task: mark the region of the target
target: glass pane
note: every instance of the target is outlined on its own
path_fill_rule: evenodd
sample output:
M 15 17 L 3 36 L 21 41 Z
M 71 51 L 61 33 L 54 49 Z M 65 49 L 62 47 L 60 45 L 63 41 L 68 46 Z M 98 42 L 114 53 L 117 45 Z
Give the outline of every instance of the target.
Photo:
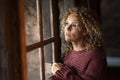
M 41 51 L 39 47 L 38 49 L 36 49 L 27 53 L 27 63 L 28 69 L 27 67 L 28 71 L 28 80 L 41 80 L 41 75 L 40 64 L 41 62 L 40 61 L 40 57 Z
M 53 52 L 54 45 L 53 44 L 49 44 L 45 46 L 44 45 L 44 50 L 45 54 L 44 52 L 45 58 L 45 74 L 46 80 L 48 80 L 49 77 L 52 76 L 51 69 L 52 63 L 53 59 L 52 61 L 53 56 L 52 58 L 53 54 L 54 50 Z
M 36 6 L 36 0 L 25 0 L 25 14 L 24 12 L 25 18 L 25 24 L 26 32 L 25 30 L 26 34 L 26 45 L 28 45 L 39 42 L 40 41 L 39 28 L 37 21 L 37 6 L 36 8 L 37 4 Z
M 42 10 L 43 14 L 42 12 L 43 20 L 43 36 L 44 40 L 50 38 L 51 36 L 51 32 L 50 19 L 50 13 L 49 0 L 42 0 Z M 46 5 L 47 5 L 47 6 L 46 7 Z

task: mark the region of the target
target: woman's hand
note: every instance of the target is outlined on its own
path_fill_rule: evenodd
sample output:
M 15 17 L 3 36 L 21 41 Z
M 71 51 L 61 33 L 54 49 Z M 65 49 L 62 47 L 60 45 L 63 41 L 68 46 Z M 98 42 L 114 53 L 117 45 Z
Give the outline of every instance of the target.
M 53 63 L 52 68 L 52 72 L 54 75 L 56 71 L 59 70 L 60 70 L 60 68 L 64 65 L 60 63 Z

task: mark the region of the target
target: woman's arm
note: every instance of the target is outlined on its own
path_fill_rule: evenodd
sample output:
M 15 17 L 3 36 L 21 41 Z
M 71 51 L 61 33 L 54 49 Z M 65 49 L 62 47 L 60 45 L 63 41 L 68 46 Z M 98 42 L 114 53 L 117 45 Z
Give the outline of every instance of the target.
M 106 73 L 103 72 L 106 72 L 106 59 L 102 56 L 98 54 L 96 55 L 94 55 L 90 60 L 84 73 L 77 73 L 80 71 L 77 71 L 71 67 L 64 65 L 63 66 L 61 69 L 56 71 L 55 74 L 56 78 L 60 79 L 61 80 L 102 80 L 100 79 L 104 76 L 102 75 Z
M 59 79 L 60 80 L 84 80 L 77 74 L 76 70 L 68 66 L 64 65 L 61 69 L 56 71 L 55 73 L 55 77 Z

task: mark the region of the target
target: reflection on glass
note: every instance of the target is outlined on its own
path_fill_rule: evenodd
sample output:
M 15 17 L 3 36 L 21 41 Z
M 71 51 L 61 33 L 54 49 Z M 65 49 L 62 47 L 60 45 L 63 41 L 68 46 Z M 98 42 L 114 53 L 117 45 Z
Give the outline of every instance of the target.
M 53 47 L 54 49 L 53 44 L 47 44 L 49 45 L 44 46 L 44 50 L 45 54 L 44 52 L 45 58 L 45 76 L 46 80 L 51 76 L 52 76 L 51 70 L 52 64 L 52 59 L 53 49 Z
M 47 0 L 42 0 L 42 5 L 43 3 L 42 7 L 42 11 L 43 21 L 43 36 L 44 40 L 50 38 L 51 36 L 51 31 L 50 18 L 50 13 L 49 0 L 45 1 Z M 46 5 L 47 5 L 47 6 L 46 7 Z
M 24 12 L 25 18 L 25 26 L 26 32 L 25 30 L 26 34 L 26 45 L 29 45 L 40 41 L 39 28 L 37 21 L 37 6 L 36 8 L 37 4 L 36 6 L 36 0 L 25 0 L 25 14 Z
M 41 80 L 41 74 L 40 65 L 41 61 L 40 63 L 40 57 L 41 51 L 38 47 L 38 49 L 36 49 L 27 53 L 27 62 L 28 76 L 28 80 Z

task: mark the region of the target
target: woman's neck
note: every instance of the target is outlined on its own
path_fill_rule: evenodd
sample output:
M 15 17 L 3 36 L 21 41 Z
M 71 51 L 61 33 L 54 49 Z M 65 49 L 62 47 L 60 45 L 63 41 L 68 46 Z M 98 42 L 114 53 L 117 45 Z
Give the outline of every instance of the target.
M 80 42 L 72 42 L 73 50 L 78 51 L 80 51 L 86 49 L 83 45 L 82 42 L 78 41 Z

